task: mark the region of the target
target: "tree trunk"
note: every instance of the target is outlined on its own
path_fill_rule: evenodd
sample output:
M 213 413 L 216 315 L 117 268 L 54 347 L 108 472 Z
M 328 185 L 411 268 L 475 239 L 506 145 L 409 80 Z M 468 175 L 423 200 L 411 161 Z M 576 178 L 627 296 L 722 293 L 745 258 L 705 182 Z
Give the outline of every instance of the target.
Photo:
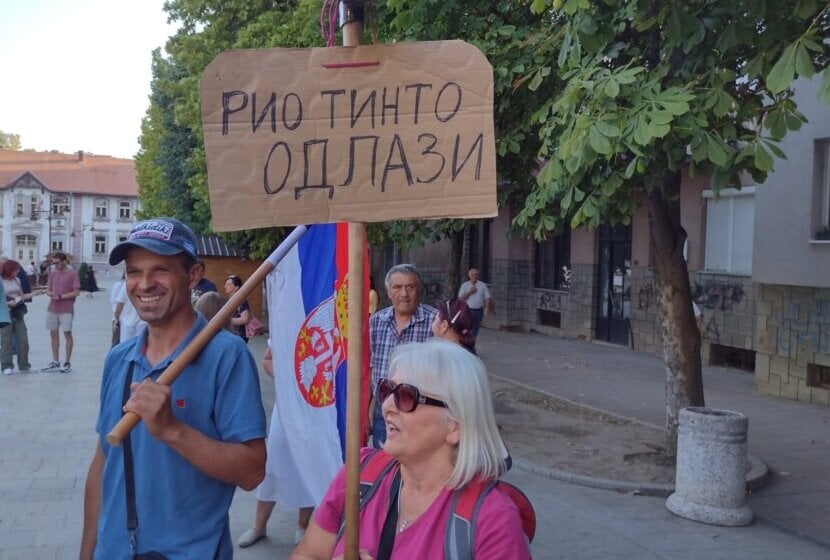
M 456 297 L 461 283 L 461 261 L 463 254 L 465 235 L 467 227 L 466 226 L 460 230 L 453 231 L 450 238 L 451 242 L 451 252 L 448 267 L 448 273 L 447 294 L 444 295 L 449 299 Z
M 666 371 L 666 452 L 669 457 L 676 457 L 679 409 L 689 406 L 704 406 L 701 361 L 701 337 L 693 312 L 690 286 L 687 265 L 682 252 L 687 235 L 680 221 L 680 206 L 679 197 L 681 176 L 678 171 L 664 175 L 662 188 L 652 188 L 648 195 L 648 205 L 656 300 L 659 313 L 661 338 Z

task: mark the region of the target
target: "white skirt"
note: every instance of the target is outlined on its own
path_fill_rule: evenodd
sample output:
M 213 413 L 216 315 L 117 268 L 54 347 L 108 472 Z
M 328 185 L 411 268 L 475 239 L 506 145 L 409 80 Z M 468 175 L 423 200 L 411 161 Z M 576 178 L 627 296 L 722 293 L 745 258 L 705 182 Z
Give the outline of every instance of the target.
M 270 501 L 277 502 L 282 509 L 298 509 L 304 507 L 316 507 L 315 500 L 306 482 L 291 457 L 284 429 L 275 403 L 271 416 L 271 421 L 267 443 L 266 475 L 257 490 L 257 500 L 262 501 Z

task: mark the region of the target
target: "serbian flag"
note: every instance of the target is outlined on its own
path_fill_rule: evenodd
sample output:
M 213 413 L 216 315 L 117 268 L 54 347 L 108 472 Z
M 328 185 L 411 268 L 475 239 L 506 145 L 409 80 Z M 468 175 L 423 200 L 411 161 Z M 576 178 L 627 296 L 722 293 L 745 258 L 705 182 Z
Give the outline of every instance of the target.
M 267 472 L 275 474 L 276 499 L 282 506 L 294 508 L 318 505 L 335 474 L 343 463 L 345 444 L 348 336 L 347 291 L 356 285 L 348 277 L 348 224 L 320 224 L 311 226 L 266 279 L 270 340 L 273 358 L 276 398 L 271 424 Z M 363 339 L 364 366 L 361 410 L 365 410 L 368 402 L 368 295 L 365 300 Z M 357 285 L 368 294 L 368 267 Z M 360 414 L 361 423 L 365 422 L 364 414 Z

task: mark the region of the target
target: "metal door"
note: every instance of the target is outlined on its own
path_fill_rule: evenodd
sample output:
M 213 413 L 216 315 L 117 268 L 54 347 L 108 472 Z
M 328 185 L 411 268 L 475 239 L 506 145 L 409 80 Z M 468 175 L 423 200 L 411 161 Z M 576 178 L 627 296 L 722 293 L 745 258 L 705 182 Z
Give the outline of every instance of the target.
M 597 310 L 596 339 L 624 345 L 629 345 L 629 327 L 631 264 L 631 230 L 630 226 L 603 227 L 598 230 L 599 240 Z

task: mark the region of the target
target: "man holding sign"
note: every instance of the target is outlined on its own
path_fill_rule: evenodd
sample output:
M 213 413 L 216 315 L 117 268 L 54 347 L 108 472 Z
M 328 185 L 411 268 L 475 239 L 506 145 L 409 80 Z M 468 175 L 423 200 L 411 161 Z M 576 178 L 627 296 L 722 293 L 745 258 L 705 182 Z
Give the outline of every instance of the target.
M 189 558 L 232 558 L 232 549 L 227 514 L 237 485 L 250 491 L 263 479 L 265 463 L 265 422 L 255 362 L 242 341 L 228 331 L 219 331 L 184 369 L 172 388 L 155 382 L 158 377 L 207 323 L 191 306 L 190 291 L 198 279 L 194 269 L 196 242 L 190 229 L 174 218 L 159 218 L 136 223 L 126 241 L 117 245 L 110 254 L 111 266 L 126 260 L 126 292 L 148 327 L 141 335 L 114 347 L 105 360 L 97 431 L 100 438 L 88 474 L 85 491 L 84 520 L 80 559 L 108 560 L 134 558 L 136 553 L 156 552 L 171 560 Z M 119 448 L 109 445 L 105 437 L 120 419 L 123 411 L 136 413 L 143 420 Z

